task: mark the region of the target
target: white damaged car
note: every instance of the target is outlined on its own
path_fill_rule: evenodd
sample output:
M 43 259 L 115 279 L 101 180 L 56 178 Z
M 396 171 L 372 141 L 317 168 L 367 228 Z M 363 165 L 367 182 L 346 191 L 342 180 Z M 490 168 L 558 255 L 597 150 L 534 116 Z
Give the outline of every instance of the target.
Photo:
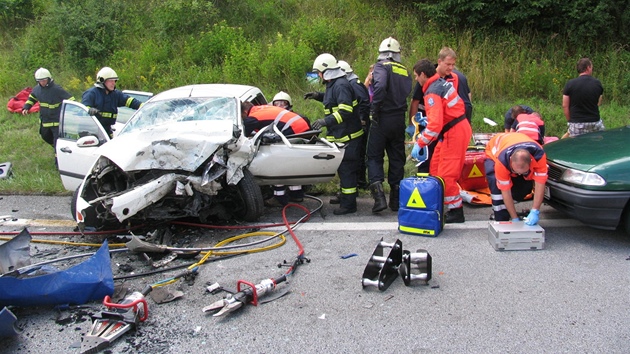
M 149 99 L 120 130 L 115 138 L 110 141 L 95 117 L 89 116 L 86 107 L 75 101 L 64 101 L 60 121 L 60 130 L 57 148 L 60 175 L 65 188 L 74 192 L 71 211 L 79 226 L 97 229 L 108 229 L 151 221 L 162 221 L 185 217 L 197 217 L 204 223 L 216 218 L 255 221 L 263 214 L 263 199 L 260 186 L 273 184 L 304 185 L 328 182 L 333 178 L 343 157 L 344 149 L 316 136 L 317 131 L 285 137 L 272 124 L 252 138 L 243 137 L 240 101 L 249 101 L 257 105 L 268 103 L 261 91 L 253 86 L 218 84 L 205 84 L 180 87 L 163 92 Z

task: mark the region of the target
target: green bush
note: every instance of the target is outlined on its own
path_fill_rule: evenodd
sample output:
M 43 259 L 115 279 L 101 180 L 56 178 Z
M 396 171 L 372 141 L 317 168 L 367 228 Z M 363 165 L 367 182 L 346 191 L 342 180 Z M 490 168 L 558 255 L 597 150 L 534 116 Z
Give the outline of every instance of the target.
M 187 0 L 167 0 L 156 2 L 152 12 L 144 14 L 154 17 L 157 31 L 165 40 L 179 37 L 182 35 L 194 33 L 205 30 L 207 26 L 216 20 L 218 11 L 215 7 L 213 2 L 209 1 Z
M 278 33 L 274 42 L 268 44 L 267 51 L 260 62 L 261 77 L 265 82 L 276 83 L 291 78 L 298 80 L 302 80 L 307 72 L 312 70 L 312 63 L 316 55 L 304 41 L 296 40 L 292 40 L 289 38 L 285 38 L 282 34 Z
M 251 41 L 246 39 L 242 28 L 238 27 L 231 27 L 227 25 L 225 21 L 213 25 L 210 29 L 193 34 L 185 41 L 184 50 L 190 61 L 196 65 L 222 66 L 226 55 L 233 44 L 240 44 L 246 47 Z

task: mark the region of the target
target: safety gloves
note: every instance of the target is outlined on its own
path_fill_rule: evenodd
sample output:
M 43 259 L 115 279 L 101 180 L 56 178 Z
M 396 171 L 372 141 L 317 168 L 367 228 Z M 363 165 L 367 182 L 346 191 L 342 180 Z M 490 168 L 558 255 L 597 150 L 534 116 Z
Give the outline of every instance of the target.
M 421 148 L 417 143 L 415 143 L 412 149 L 411 155 L 413 159 L 417 160 L 419 163 L 424 162 L 428 160 L 428 156 L 429 154 L 427 145 Z
M 91 116 L 95 116 L 99 114 L 100 113 L 99 110 L 93 107 L 90 107 L 88 110 L 88 114 Z
M 314 130 L 320 130 L 321 128 L 326 126 L 326 122 L 324 118 L 321 118 L 312 123 L 311 125 Z
M 525 224 L 531 226 L 535 225 L 538 223 L 539 219 L 539 210 L 535 209 L 531 209 L 528 215 L 525 219 Z
M 319 92 L 308 92 L 304 94 L 304 99 L 307 100 L 316 100 L 319 96 Z

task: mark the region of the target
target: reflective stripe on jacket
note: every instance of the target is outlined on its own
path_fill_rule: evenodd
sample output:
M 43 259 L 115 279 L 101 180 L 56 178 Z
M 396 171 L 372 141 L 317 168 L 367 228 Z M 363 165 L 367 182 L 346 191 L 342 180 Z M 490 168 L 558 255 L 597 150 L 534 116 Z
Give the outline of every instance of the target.
M 309 122 L 306 119 L 295 113 L 280 107 L 265 105 L 261 105 L 252 107 L 247 117 L 243 119 L 245 137 L 248 136 L 264 127 L 275 123 L 280 131 L 285 135 L 288 135 L 300 133 L 310 130 Z
M 448 82 L 437 74 L 427 80 L 423 86 L 424 96 L 424 103 L 428 121 L 427 127 L 423 131 L 416 142 L 422 147 L 428 145 L 433 141 L 437 139 L 445 125 L 465 114 L 465 108 L 463 100 L 459 96 L 455 88 L 451 82 Z
M 327 134 L 326 139 L 332 142 L 345 142 L 363 135 L 363 131 L 358 112 L 354 110 L 353 103 L 355 100 L 354 92 L 347 78 L 344 76 L 326 82 L 326 89 L 323 100 L 326 125 L 327 127 Z
M 40 118 L 45 128 L 58 125 L 60 113 L 60 107 L 63 100 L 68 99 L 74 100 L 74 97 L 66 91 L 60 86 L 54 83 L 54 81 L 50 81 L 44 88 L 39 84 L 34 87 L 28 99 L 22 108 L 27 110 L 31 108 L 36 102 L 40 102 Z M 57 123 L 56 125 L 52 125 L 47 123 Z
M 84 92 L 82 98 L 82 103 L 86 106 L 96 108 L 103 119 L 99 119 L 100 122 L 105 125 L 113 125 L 116 121 L 118 110 L 117 108 L 124 106 L 134 109 L 138 109 L 141 105 L 140 101 L 118 90 L 111 91 L 107 94 L 105 89 L 95 86 Z
M 379 116 L 391 113 L 407 112 L 407 98 L 411 92 L 412 84 L 412 80 L 405 66 L 397 62 L 389 60 L 383 60 L 376 63 L 372 74 L 372 85 L 374 89 L 371 106 L 371 112 L 372 116 Z
M 511 178 L 517 176 L 511 170 L 510 163 L 510 159 L 513 153 L 519 149 L 526 149 L 530 154 L 532 158 L 529 171 L 526 175 L 523 175 L 524 179 L 529 180 L 544 184 L 547 180 L 547 164 L 546 155 L 541 145 L 534 141 L 526 135 L 521 133 L 513 132 L 511 133 L 501 133 L 496 135 L 490 139 L 486 146 L 486 155 L 495 162 L 495 174 L 497 182 L 497 187 L 501 190 L 506 190 L 511 189 L 512 185 Z

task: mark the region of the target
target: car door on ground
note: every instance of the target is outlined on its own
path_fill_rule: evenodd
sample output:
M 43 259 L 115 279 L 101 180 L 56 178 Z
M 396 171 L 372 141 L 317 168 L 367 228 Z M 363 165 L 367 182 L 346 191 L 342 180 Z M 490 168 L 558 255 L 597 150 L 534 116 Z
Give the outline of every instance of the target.
M 64 100 L 61 109 L 59 131 L 59 137 L 57 141 L 56 148 L 58 167 L 63 185 L 66 190 L 73 191 L 80 185 L 86 173 L 93 164 L 98 155 L 95 153 L 97 148 L 109 140 L 109 138 L 97 119 L 87 113 L 88 109 L 82 104 L 78 102 Z

